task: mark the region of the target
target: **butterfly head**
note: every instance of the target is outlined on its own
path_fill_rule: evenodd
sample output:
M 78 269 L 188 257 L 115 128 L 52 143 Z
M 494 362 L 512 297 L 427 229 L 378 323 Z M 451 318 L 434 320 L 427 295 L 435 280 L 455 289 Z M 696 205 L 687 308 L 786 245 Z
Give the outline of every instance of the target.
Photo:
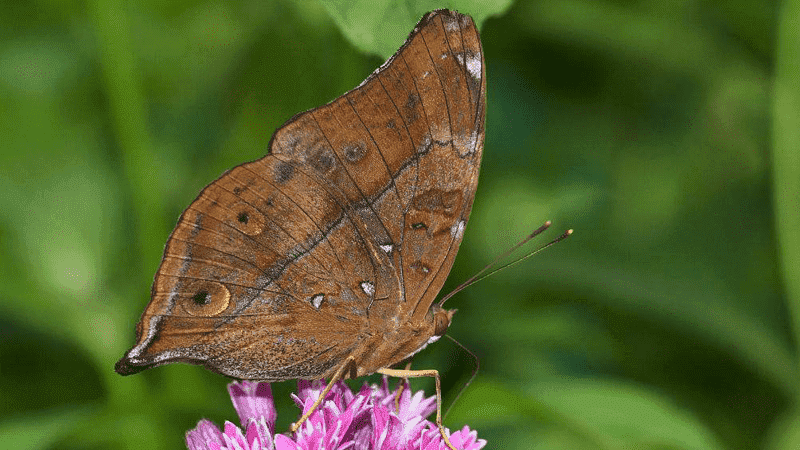
M 451 322 L 454 313 L 458 310 L 454 309 L 450 310 L 446 310 L 442 308 L 437 305 L 433 305 L 432 309 L 434 324 L 434 332 L 433 336 L 438 338 L 445 334 Z

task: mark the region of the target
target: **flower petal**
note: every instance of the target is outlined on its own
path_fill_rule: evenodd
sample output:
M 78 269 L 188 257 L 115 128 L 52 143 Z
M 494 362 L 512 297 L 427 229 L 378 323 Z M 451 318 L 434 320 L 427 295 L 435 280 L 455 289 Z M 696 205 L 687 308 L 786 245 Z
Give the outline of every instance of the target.
M 206 450 L 210 448 L 210 444 L 215 443 L 219 445 L 223 444 L 222 433 L 213 422 L 203 418 L 194 429 L 190 430 L 186 433 L 186 442 L 189 450 Z
M 228 450 L 249 450 L 249 446 L 240 428 L 234 424 L 226 420 L 225 424 L 223 438 L 225 445 Z
M 248 424 L 245 435 L 246 440 L 252 450 L 256 450 L 256 442 L 260 450 L 274 450 L 274 443 L 272 433 L 267 423 L 265 418 L 257 420 L 251 418 Z
M 243 425 L 247 424 L 250 418 L 258 420 L 263 417 L 270 430 L 273 431 L 277 413 L 274 405 L 270 383 L 260 382 L 241 381 L 232 383 L 228 385 L 228 390 L 230 394 L 232 402 L 240 418 L 240 423 Z
M 483 439 L 477 439 L 477 431 L 471 430 L 469 428 L 466 424 L 463 428 L 450 435 L 449 439 L 456 448 L 464 450 L 480 450 L 486 445 L 487 441 Z
M 275 435 L 275 450 L 304 450 L 302 447 L 288 437 L 281 434 Z

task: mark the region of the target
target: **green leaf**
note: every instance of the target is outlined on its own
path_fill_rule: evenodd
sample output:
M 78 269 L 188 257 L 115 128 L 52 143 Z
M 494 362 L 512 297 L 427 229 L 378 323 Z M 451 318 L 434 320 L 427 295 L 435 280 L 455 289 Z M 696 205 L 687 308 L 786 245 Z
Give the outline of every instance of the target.
M 589 444 L 594 448 L 723 449 L 713 433 L 704 426 L 698 418 L 660 395 L 637 386 L 616 382 L 567 380 L 539 382 L 524 391 L 516 391 L 500 382 L 476 382 L 466 390 L 449 417 L 448 424 L 468 422 L 471 428 L 498 426 L 509 427 L 513 422 L 523 421 L 530 429 L 533 420 L 542 428 L 530 438 L 558 441 L 560 446 L 568 442 L 581 448 Z
M 444 8 L 453 9 L 472 16 L 479 28 L 488 16 L 503 13 L 511 4 L 513 0 L 493 0 L 489 1 L 467 0 L 460 1 L 456 0 L 445 1 L 421 0 L 410 1 L 388 0 L 381 1 L 365 0 L 346 1 L 338 0 L 323 0 L 322 2 L 335 22 L 349 40 L 359 49 L 368 53 L 374 53 L 386 58 L 395 53 L 414 26 L 425 13 L 432 10 Z
M 582 381 L 569 380 L 537 383 L 528 391 L 532 397 L 549 406 L 575 427 L 600 437 L 611 448 L 640 448 L 713 449 L 722 448 L 713 433 L 706 428 L 699 419 L 686 410 L 679 407 L 666 398 L 637 386 L 622 383 L 591 380 Z

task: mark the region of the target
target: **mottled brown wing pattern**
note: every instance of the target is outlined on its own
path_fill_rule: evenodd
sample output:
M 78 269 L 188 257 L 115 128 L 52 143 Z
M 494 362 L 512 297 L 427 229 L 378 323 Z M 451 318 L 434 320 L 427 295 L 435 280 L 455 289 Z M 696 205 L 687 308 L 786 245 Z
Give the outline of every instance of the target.
M 328 378 L 348 357 L 355 360 L 361 375 L 395 363 L 421 347 L 434 332 L 429 309 L 449 271 L 462 238 L 475 193 L 482 151 L 485 101 L 485 74 L 478 32 L 470 18 L 450 11 L 435 11 L 424 16 L 401 49 L 358 87 L 328 104 L 296 116 L 275 132 L 266 157 L 234 168 L 207 187 L 185 211 L 167 243 L 164 258 L 153 285 L 152 298 L 137 327 L 137 343 L 115 367 L 123 375 L 175 361 L 195 363 L 232 377 L 263 380 Z
M 196 362 L 227 375 L 268 380 L 322 376 L 354 345 L 368 302 L 366 297 L 346 292 L 347 274 L 359 273 L 353 266 L 368 258 L 357 241 L 353 227 L 343 220 L 343 212 L 322 187 L 298 173 L 288 177 L 282 162 L 268 157 L 237 167 L 207 187 L 183 215 L 167 244 L 164 259 L 154 282 L 152 298 L 139 325 L 139 343 L 127 356 L 131 371 L 151 365 L 177 361 Z M 313 202 L 296 202 L 297 192 L 318 200 Z M 375 276 L 369 265 L 364 275 L 367 280 Z

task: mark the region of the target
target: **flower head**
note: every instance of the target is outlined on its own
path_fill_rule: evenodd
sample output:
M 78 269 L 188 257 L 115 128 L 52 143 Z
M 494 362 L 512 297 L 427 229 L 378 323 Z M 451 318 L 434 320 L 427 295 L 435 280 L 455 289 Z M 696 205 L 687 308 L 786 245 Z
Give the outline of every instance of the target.
M 425 397 L 422 390 L 412 394 L 407 382 L 401 384 L 398 391 L 389 389 L 385 376 L 380 385 L 364 385 L 356 394 L 342 381 L 335 384 L 322 402 L 294 434 L 274 434 L 276 414 L 270 384 L 245 381 L 231 383 L 228 387 L 231 398 L 245 431 L 227 420 L 222 431 L 210 421 L 204 419 L 185 435 L 189 450 L 440 450 L 448 450 L 437 426 L 425 418 L 436 409 L 435 397 Z M 304 413 L 309 410 L 325 388 L 324 382 L 298 381 L 298 393 L 291 396 Z M 485 440 L 477 439 L 477 433 L 465 427 L 449 435 L 450 442 L 459 450 L 480 450 L 486 444 Z

